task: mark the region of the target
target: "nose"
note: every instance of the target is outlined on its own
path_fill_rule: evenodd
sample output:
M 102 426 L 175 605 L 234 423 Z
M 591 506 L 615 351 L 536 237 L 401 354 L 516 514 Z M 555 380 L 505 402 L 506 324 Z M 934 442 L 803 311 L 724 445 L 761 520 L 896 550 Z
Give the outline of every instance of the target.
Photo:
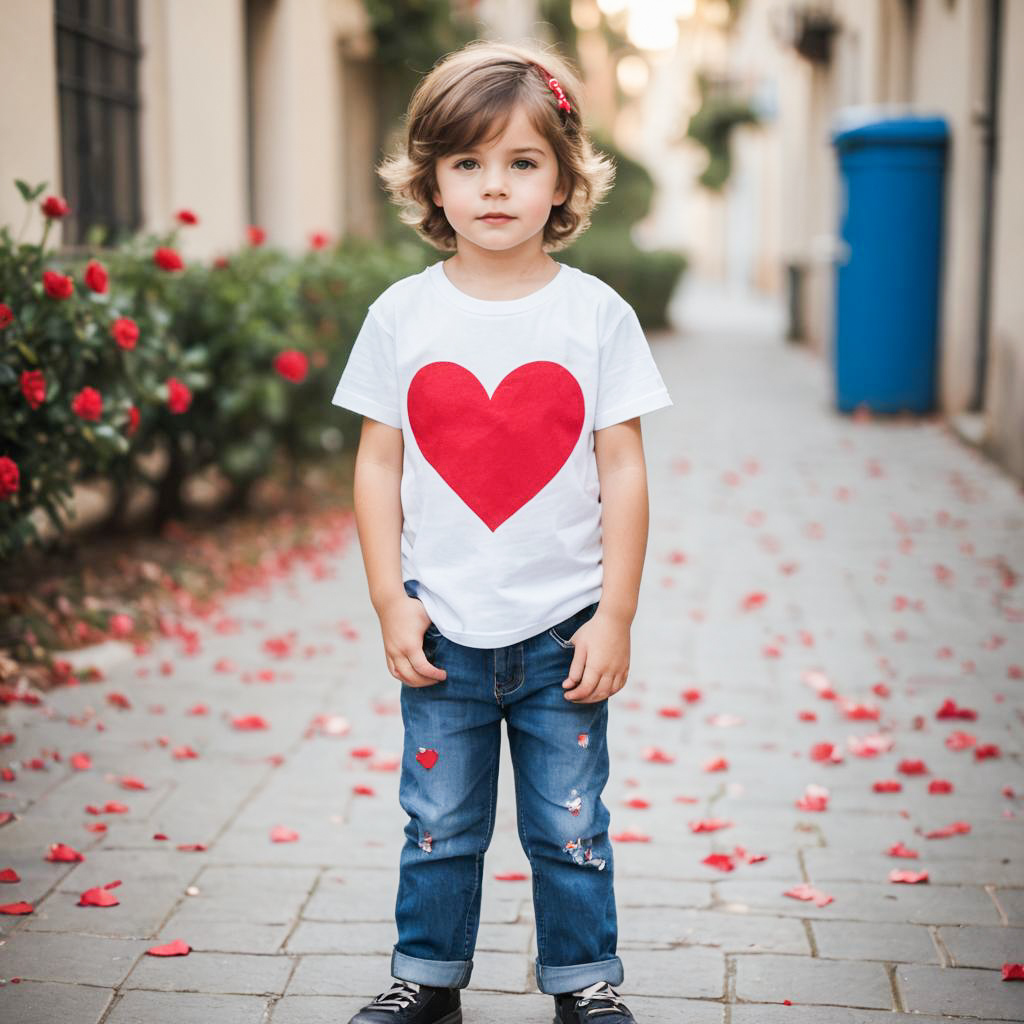
M 483 180 L 482 193 L 484 197 L 502 196 L 506 196 L 506 187 L 503 173 L 500 168 L 488 172 L 486 176 Z

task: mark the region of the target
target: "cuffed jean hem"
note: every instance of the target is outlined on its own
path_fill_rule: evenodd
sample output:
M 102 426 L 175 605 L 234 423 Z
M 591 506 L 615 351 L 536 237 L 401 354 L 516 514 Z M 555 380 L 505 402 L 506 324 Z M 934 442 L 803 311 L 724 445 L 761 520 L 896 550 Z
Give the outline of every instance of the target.
M 394 949 L 391 962 L 391 974 L 394 978 L 433 987 L 446 988 L 464 988 L 468 985 L 473 967 L 473 961 L 433 961 L 409 956 Z
M 554 995 L 577 991 L 599 981 L 605 981 L 612 985 L 620 985 L 624 977 L 624 970 L 620 958 L 614 957 L 610 959 L 581 965 L 557 966 L 543 966 L 538 959 L 535 963 L 535 972 L 538 989 L 543 993 Z

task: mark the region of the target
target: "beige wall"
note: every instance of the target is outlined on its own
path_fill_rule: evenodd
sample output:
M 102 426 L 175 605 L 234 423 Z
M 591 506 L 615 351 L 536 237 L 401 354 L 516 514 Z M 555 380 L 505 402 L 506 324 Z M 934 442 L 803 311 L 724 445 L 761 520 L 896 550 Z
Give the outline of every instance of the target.
M 246 222 L 245 119 L 243 27 L 241 3 L 211 3 L 206 0 L 142 0 L 140 7 L 140 32 L 144 53 L 140 69 L 142 104 L 141 148 L 143 219 L 147 226 L 157 231 L 173 226 L 174 213 L 184 206 L 196 212 L 200 224 L 181 233 L 181 247 L 185 255 L 197 258 L 235 247 L 243 241 Z
M 47 193 L 61 194 L 55 40 L 52 5 L 38 0 L 0 0 L 0 22 L 2 26 L 3 56 L 0 62 L 0 151 L 0 223 L 11 225 L 17 238 L 26 222 L 26 206 L 13 183 L 16 178 L 32 184 L 49 181 Z M 37 241 L 41 235 L 43 220 L 36 203 L 25 230 L 23 241 Z
M 988 382 L 988 416 L 990 447 L 994 455 L 1019 478 L 1024 479 L 1024 289 L 1020 286 L 1024 261 L 1024 135 L 1020 127 L 1020 115 L 1024 102 L 1024 3 L 1010 2 L 1005 4 L 1005 19 L 1002 40 L 1002 86 L 1000 99 L 999 156 L 995 199 L 990 351 Z
M 182 232 L 181 245 L 186 258 L 207 258 L 244 244 L 250 216 L 267 230 L 270 242 L 292 249 L 305 248 L 311 232 L 372 234 L 377 145 L 372 76 L 367 60 L 373 49 L 368 20 L 360 0 L 140 0 L 141 187 L 144 228 L 161 231 L 173 226 L 175 211 L 186 206 L 199 216 L 199 224 Z M 61 193 L 53 3 L 48 0 L 0 0 L 5 59 L 0 63 L 0 139 L 0 169 L 6 182 L 0 189 L 0 221 L 20 230 L 25 208 L 12 183 L 15 178 L 50 181 L 50 191 Z M 249 9 L 255 12 L 253 195 L 250 209 L 246 20 Z M 36 212 L 26 237 L 38 237 L 42 217 Z

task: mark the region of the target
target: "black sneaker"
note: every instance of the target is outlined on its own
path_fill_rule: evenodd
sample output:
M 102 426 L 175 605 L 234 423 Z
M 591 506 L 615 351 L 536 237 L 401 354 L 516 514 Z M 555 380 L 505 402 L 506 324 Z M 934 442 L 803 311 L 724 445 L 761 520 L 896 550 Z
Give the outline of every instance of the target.
M 459 989 L 428 986 L 396 979 L 390 989 L 379 995 L 350 1019 L 349 1024 L 463 1024 Z
M 576 992 L 555 995 L 556 1013 L 553 1024 L 616 1024 L 634 1024 L 635 1018 L 608 982 L 601 981 Z

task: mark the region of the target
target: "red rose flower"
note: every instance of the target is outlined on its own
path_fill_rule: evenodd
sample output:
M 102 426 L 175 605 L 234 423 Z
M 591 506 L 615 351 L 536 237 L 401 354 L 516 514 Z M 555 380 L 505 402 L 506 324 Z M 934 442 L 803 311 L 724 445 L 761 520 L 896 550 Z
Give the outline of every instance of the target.
M 186 225 L 194 225 L 198 224 L 198 219 L 194 212 L 188 209 L 182 209 L 177 212 L 176 217 L 179 223 Z
M 223 257 L 217 257 L 214 261 L 214 267 L 221 269 L 227 268 L 230 264 L 230 262 L 227 258 Z
M 167 247 L 160 247 L 155 250 L 153 258 L 156 265 L 162 269 L 169 271 L 183 270 L 184 265 L 180 255 L 175 249 Z
M 46 384 L 43 373 L 38 370 L 22 371 L 20 381 L 21 391 L 31 408 L 36 409 L 45 399 Z
M 93 292 L 101 294 L 107 292 L 108 288 L 108 274 L 104 266 L 96 260 L 90 260 L 87 266 L 84 277 L 85 283 Z
M 69 298 L 73 293 L 73 281 L 70 277 L 51 271 L 44 271 L 42 277 L 44 289 L 47 295 L 54 299 L 61 300 Z
M 122 349 L 131 350 L 135 348 L 139 333 L 139 329 L 135 321 L 127 317 L 120 317 L 111 326 L 111 334 L 116 342 Z
M 58 219 L 62 218 L 70 213 L 70 207 L 66 200 L 60 197 L 54 196 L 48 196 L 41 205 L 41 210 L 45 217 L 52 219 Z
M 20 489 L 20 476 L 17 464 L 7 456 L 0 456 L 0 500 L 5 500 Z
M 329 235 L 323 232 L 313 232 L 310 236 L 310 247 L 316 250 L 325 248 L 330 243 Z
M 98 420 L 102 413 L 102 406 L 103 402 L 101 394 L 95 389 L 91 387 L 84 387 L 74 398 L 71 405 L 72 411 L 82 419 L 93 421 Z
M 278 374 L 284 378 L 296 382 L 300 382 L 304 380 L 308 372 L 308 359 L 306 355 L 298 350 L 291 349 L 280 352 L 274 359 L 274 367 Z
M 140 419 L 140 414 L 138 408 L 133 404 L 129 410 L 128 414 L 129 420 L 124 432 L 130 436 L 135 433 L 139 425 Z
M 171 412 L 177 414 L 184 413 L 189 407 L 192 399 L 192 395 L 188 387 L 175 377 L 170 377 L 167 382 L 168 396 L 168 405 Z
M 266 236 L 265 230 L 258 226 L 252 225 L 248 227 L 248 240 L 252 246 L 261 246 L 265 240 Z
M 13 321 L 13 312 L 10 307 L 3 303 L 0 303 L 0 329 L 3 329 L 10 325 Z

